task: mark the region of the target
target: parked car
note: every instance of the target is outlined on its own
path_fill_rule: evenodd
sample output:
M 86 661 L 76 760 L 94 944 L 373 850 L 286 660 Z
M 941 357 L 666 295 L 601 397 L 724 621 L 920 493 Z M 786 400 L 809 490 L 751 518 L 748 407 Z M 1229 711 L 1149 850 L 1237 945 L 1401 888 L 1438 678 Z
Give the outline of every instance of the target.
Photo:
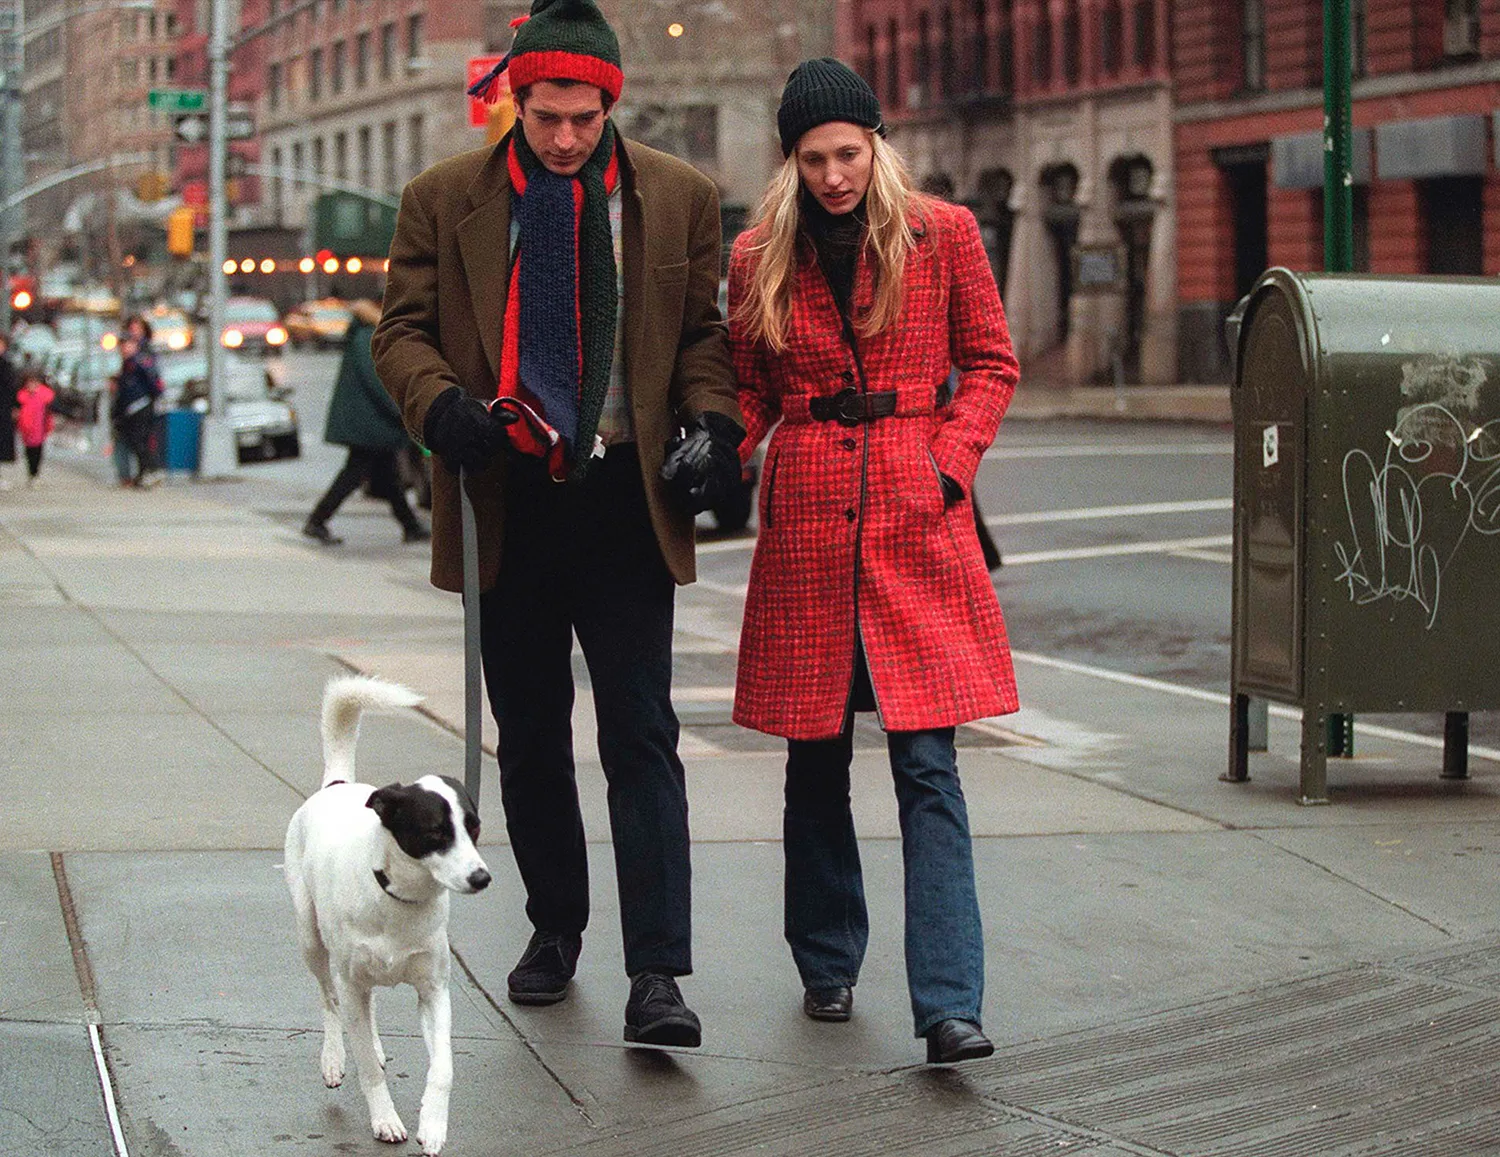
M 144 311 L 142 315 L 152 329 L 152 345 L 158 353 L 179 352 L 190 348 L 194 343 L 196 331 L 193 323 L 186 313 L 180 309 L 164 304 L 157 304 Z
M 293 390 L 283 384 L 281 361 L 257 362 L 231 352 L 226 354 L 224 389 L 225 416 L 235 433 L 240 463 L 300 457 L 300 432 L 296 408 L 289 402 Z M 207 356 L 196 351 L 161 357 L 158 367 L 163 380 L 163 408 L 192 408 L 206 413 L 209 403 Z
M 343 345 L 351 317 L 349 307 L 340 299 L 328 298 L 302 303 L 287 313 L 282 323 L 294 345 L 310 345 L 322 348 Z
M 282 326 L 279 311 L 269 299 L 246 296 L 233 296 L 226 301 L 224 315 L 224 328 L 219 339 L 224 347 L 249 353 L 268 353 L 284 346 L 288 340 L 287 330 Z

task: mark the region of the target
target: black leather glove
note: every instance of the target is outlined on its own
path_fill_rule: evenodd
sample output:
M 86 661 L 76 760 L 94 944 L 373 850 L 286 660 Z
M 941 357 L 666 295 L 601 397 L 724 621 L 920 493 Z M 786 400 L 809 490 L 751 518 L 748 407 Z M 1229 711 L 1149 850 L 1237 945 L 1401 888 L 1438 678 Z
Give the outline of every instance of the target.
M 939 472 L 939 477 L 944 499 L 945 510 L 965 498 L 965 492 L 961 483 L 944 473 Z
M 672 438 L 667 445 L 665 459 L 660 473 L 686 509 L 693 514 L 713 508 L 729 496 L 742 479 L 739 446 L 746 432 L 732 419 L 713 410 L 699 416 L 685 435 Z
M 430 404 L 424 423 L 424 445 L 442 459 L 444 465 L 455 474 L 462 470 L 473 472 L 485 469 L 508 441 L 504 428 L 516 419 L 515 414 L 501 408 L 489 408 L 456 385 L 441 394 Z

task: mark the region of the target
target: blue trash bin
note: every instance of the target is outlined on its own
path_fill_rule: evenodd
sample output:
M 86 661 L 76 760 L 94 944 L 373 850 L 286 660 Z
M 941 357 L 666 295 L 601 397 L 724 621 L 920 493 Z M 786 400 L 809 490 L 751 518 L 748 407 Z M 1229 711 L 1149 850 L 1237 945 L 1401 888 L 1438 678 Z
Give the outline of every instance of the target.
M 199 466 L 202 415 L 190 408 L 169 410 L 166 414 L 165 449 L 162 459 L 165 469 L 196 472 Z

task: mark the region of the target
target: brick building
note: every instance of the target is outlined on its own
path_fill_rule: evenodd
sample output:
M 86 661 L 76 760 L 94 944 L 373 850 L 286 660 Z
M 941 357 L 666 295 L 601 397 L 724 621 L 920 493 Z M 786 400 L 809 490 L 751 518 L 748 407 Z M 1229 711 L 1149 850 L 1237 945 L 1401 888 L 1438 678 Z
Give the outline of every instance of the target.
M 869 80 L 881 98 L 892 139 L 920 178 L 970 204 L 981 222 L 1027 382 L 1089 382 L 1121 372 L 1130 380 L 1168 383 L 1176 378 L 1176 261 L 1168 0 L 840 0 L 836 36 L 837 51 Z
M 1314 270 L 1323 267 L 1322 69 L 1322 0 L 1176 0 L 1173 27 L 1180 317 L 1180 364 L 1184 381 L 1227 381 L 1228 368 L 1222 318 L 1268 264 Z M 1380 273 L 1500 274 L 1500 181 L 1492 150 L 1496 109 L 1500 107 L 1500 0 L 1352 0 L 1355 268 Z

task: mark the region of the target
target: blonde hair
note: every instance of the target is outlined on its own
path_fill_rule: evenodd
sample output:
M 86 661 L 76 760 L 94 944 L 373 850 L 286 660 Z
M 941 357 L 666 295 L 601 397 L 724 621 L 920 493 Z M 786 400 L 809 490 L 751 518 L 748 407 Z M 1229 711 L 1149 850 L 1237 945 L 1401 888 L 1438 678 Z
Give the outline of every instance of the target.
M 754 217 L 755 239 L 750 250 L 759 258 L 747 281 L 746 292 L 734 311 L 735 322 L 743 324 L 748 340 L 762 342 L 778 353 L 785 349 L 802 222 L 801 201 L 803 190 L 794 149 L 768 187 Z M 895 323 L 903 305 L 905 261 L 917 239 L 909 218 L 912 208 L 920 208 L 926 197 L 916 191 L 906 165 L 896 150 L 874 131 L 867 132 L 872 148 L 871 177 L 865 200 L 867 226 L 864 247 L 872 254 L 875 292 L 872 310 L 855 327 L 860 336 L 868 337 Z

